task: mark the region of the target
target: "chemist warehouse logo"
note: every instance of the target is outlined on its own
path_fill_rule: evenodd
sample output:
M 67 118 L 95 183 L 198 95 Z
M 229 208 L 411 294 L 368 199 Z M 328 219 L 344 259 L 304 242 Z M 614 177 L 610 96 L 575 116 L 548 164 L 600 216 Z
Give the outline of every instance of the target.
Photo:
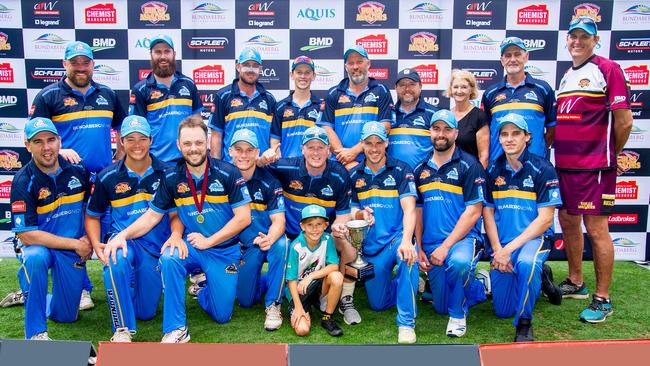
M 85 11 L 85 24 L 117 24 L 117 13 L 113 3 L 106 3 L 104 4 L 100 3 L 84 9 Z
M 384 55 L 388 54 L 388 41 L 385 34 L 379 34 L 375 35 L 370 35 L 360 38 L 355 41 L 355 44 L 364 47 L 369 54 L 378 55 Z
M 546 4 L 534 4 L 517 10 L 517 25 L 549 25 L 549 11 Z

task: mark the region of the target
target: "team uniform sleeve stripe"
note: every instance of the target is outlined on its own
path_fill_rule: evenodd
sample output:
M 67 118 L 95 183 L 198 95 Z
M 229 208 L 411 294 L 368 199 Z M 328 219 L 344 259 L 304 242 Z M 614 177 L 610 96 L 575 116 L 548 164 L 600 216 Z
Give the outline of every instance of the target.
M 507 103 L 496 106 L 491 109 L 491 113 L 496 113 L 501 111 L 518 110 L 535 110 L 540 112 L 544 112 L 543 106 L 537 104 L 529 103 L 517 102 L 512 103 Z
M 439 182 L 430 182 L 432 183 L 425 184 L 418 187 L 418 192 L 423 193 L 432 190 L 439 190 L 456 194 L 463 194 L 462 187 L 456 186 L 450 184 Z
M 357 107 L 347 108 L 337 109 L 335 112 L 335 116 L 337 117 L 345 115 L 354 114 L 364 113 L 373 114 L 377 114 L 378 112 L 378 107 L 366 106 L 368 107 Z
M 282 128 L 289 128 L 293 127 L 300 126 L 310 127 L 315 126 L 315 122 L 310 120 L 302 119 L 296 119 L 298 120 L 282 122 Z
M 267 205 L 263 204 L 253 203 L 251 203 L 251 209 L 257 210 L 260 211 L 266 211 L 267 209 Z
M 373 197 L 378 197 L 387 198 L 398 197 L 398 191 L 396 190 L 384 190 L 375 188 L 367 191 L 361 192 L 360 191 L 357 195 L 359 199 L 365 199 Z
M 95 118 L 100 117 L 113 118 L 113 111 L 105 110 L 89 110 L 85 111 L 82 111 L 63 114 L 51 117 L 52 122 L 65 122 L 78 119 L 87 118 Z
M 414 128 L 395 128 L 390 130 L 390 135 L 406 135 L 423 136 L 427 136 L 427 138 L 430 134 L 429 130 Z
M 233 112 L 224 117 L 226 122 L 231 121 L 235 119 L 241 118 L 252 117 L 264 120 L 268 122 L 272 122 L 272 115 L 268 115 L 264 113 L 256 111 L 248 110 L 243 111 Z
M 225 195 L 215 196 L 210 195 L 206 195 L 205 202 L 214 203 L 227 203 L 229 198 Z M 174 199 L 177 207 L 188 205 L 195 205 L 193 197 L 186 197 L 184 198 L 178 198 Z M 198 194 L 196 199 L 200 200 L 202 195 Z
M 59 198 L 53 202 L 44 206 L 38 207 L 36 208 L 37 214 L 44 214 L 52 211 L 58 208 L 62 205 L 80 202 L 84 199 L 84 191 L 76 194 L 67 196 L 63 196 Z
M 283 193 L 285 197 L 290 200 L 308 205 L 309 204 L 316 204 L 325 207 L 335 207 L 337 201 L 328 201 L 324 200 L 314 197 L 304 197 L 298 196 L 285 192 Z
M 534 192 L 530 192 L 515 190 L 506 190 L 504 191 L 496 191 L 492 192 L 494 199 L 513 198 L 517 198 L 531 200 L 536 200 L 538 195 Z
M 192 106 L 192 101 L 191 99 L 181 98 L 171 98 L 163 101 L 154 103 L 147 105 L 147 111 L 151 111 L 167 107 L 170 105 L 177 105 Z
M 134 203 L 144 201 L 149 201 L 152 197 L 153 195 L 149 193 L 146 193 L 142 192 L 144 193 L 139 193 L 129 197 L 124 198 L 111 201 L 111 205 L 114 207 L 121 207 L 134 204 Z

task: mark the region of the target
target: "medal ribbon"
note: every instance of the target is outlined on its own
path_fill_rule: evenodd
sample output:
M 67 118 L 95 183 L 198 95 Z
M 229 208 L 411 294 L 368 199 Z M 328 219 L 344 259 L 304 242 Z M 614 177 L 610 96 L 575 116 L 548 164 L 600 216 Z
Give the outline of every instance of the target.
M 205 170 L 203 176 L 203 180 L 201 190 L 201 198 L 200 203 L 197 196 L 197 192 L 193 177 L 191 175 L 188 168 L 186 166 L 186 172 L 190 188 L 194 202 L 199 214 L 201 214 L 206 195 L 207 191 L 208 172 L 209 166 L 209 160 L 206 160 L 206 165 Z

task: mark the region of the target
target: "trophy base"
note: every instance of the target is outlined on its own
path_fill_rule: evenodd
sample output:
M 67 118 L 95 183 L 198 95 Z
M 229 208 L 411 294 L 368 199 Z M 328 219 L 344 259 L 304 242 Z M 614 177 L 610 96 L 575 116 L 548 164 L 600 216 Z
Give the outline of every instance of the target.
M 370 263 L 367 264 L 359 268 L 353 264 L 355 263 L 351 263 L 346 265 L 345 270 L 345 277 L 353 280 L 357 282 L 363 282 L 367 280 L 371 279 L 375 277 L 374 270 L 374 266 Z

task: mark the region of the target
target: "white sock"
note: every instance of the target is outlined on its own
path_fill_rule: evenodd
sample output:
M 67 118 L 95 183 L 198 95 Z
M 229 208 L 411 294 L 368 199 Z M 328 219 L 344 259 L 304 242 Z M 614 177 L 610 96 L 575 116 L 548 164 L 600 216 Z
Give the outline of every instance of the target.
M 353 297 L 353 295 L 355 287 L 355 282 L 344 282 L 342 288 L 341 298 L 342 298 L 349 295 L 349 296 Z

